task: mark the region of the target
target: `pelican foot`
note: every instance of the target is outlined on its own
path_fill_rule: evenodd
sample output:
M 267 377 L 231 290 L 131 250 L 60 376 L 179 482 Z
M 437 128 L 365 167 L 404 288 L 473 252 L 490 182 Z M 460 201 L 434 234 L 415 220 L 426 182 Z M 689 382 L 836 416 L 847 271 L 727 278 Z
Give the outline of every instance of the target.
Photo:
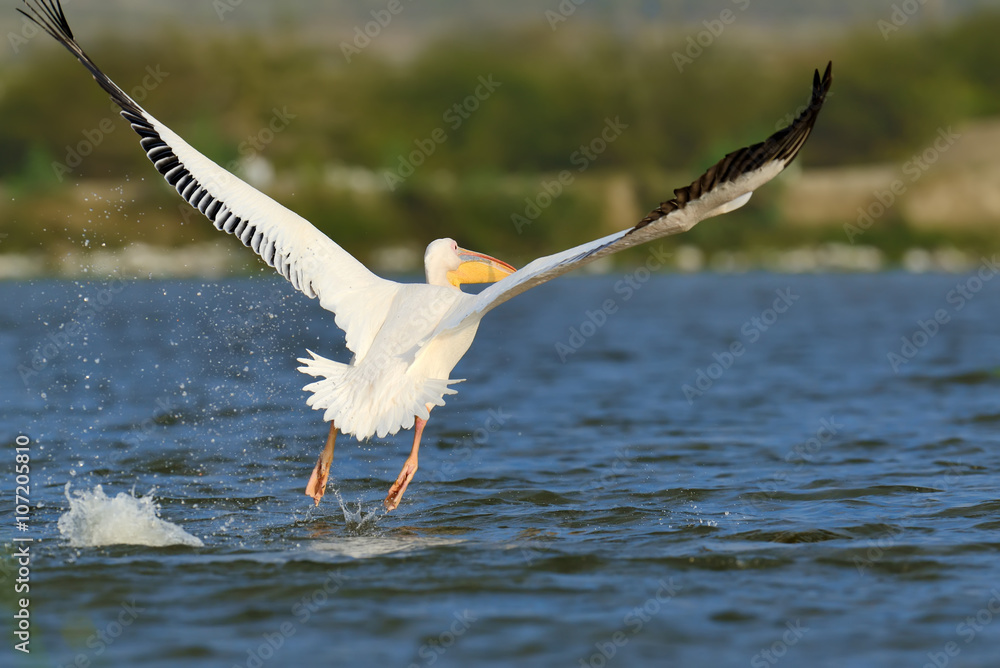
M 412 480 L 418 468 L 418 461 L 417 457 L 411 455 L 406 461 L 400 473 L 395 482 L 390 489 L 384 503 L 386 510 L 391 511 L 397 508 L 405 491 Z
M 324 449 L 321 453 L 312 472 L 304 494 L 313 498 L 317 507 L 325 493 L 325 491 L 328 481 L 330 467 L 333 459 L 335 443 L 337 432 L 336 428 L 332 422 L 329 433 Z
M 306 487 L 305 494 L 313 498 L 317 507 L 325 493 L 329 475 L 330 461 L 324 461 L 324 457 L 321 455 L 316 463 Z

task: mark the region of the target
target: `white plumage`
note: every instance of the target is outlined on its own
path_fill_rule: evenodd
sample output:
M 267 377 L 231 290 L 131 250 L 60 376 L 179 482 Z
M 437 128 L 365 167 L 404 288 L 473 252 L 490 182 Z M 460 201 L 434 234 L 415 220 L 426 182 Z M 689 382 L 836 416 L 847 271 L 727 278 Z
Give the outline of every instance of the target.
M 442 321 L 465 307 L 472 297 L 452 287 L 416 284 L 396 285 L 384 315 L 368 319 L 379 325 L 376 334 L 357 350 L 351 364 L 343 364 L 321 357 L 310 351 L 311 359 L 300 359 L 300 371 L 325 379 L 308 385 L 304 389 L 314 394 L 306 402 L 314 408 L 324 410 L 324 420 L 335 422 L 341 431 L 362 440 L 376 434 L 380 437 L 413 427 L 415 416 L 427 420 L 429 413 L 427 406 L 444 406 L 444 395 L 457 392 L 448 386 L 459 381 L 449 380 L 450 372 L 470 346 L 478 327 L 478 320 L 446 334 L 434 336 Z
M 218 229 L 235 235 L 302 292 L 335 314 L 335 322 L 346 334 L 346 345 L 355 356 L 347 365 L 310 352 L 298 370 L 317 379 L 304 387 L 311 395 L 306 402 L 331 422 L 330 434 L 306 491 L 318 502 L 322 498 L 338 430 L 362 440 L 416 427 L 412 452 L 386 499 L 387 508 L 395 508 L 416 470 L 420 436 L 431 409 L 445 404 L 445 396 L 456 392 L 449 374 L 471 345 L 482 318 L 495 307 L 526 290 L 604 256 L 661 237 L 684 232 L 706 218 L 731 211 L 745 204 L 754 190 L 776 176 L 795 158 L 811 131 L 832 81 L 830 65 L 823 76 L 815 72 L 810 105 L 789 125 L 763 142 L 730 153 L 690 185 L 679 189 L 634 227 L 550 256 L 537 259 L 519 271 L 491 257 L 463 250 L 451 238 L 431 242 L 425 256 L 426 284 L 400 284 L 380 278 L 307 221 L 207 159 L 140 106 L 99 69 L 76 43 L 58 0 L 25 0 L 28 16 L 73 53 L 120 107 L 155 167 L 186 201 L 206 215 Z M 462 292 L 458 286 L 470 282 L 494 283 L 476 296 Z

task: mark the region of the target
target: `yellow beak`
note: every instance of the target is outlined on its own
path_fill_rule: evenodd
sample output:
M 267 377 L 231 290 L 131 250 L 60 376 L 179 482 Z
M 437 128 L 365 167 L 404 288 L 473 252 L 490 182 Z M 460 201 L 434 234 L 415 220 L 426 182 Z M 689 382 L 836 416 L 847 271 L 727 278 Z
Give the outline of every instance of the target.
M 487 255 L 459 248 L 458 253 L 461 263 L 457 269 L 447 273 L 448 279 L 453 286 L 459 287 L 463 284 L 488 283 L 496 282 L 516 272 L 515 268 L 502 261 Z

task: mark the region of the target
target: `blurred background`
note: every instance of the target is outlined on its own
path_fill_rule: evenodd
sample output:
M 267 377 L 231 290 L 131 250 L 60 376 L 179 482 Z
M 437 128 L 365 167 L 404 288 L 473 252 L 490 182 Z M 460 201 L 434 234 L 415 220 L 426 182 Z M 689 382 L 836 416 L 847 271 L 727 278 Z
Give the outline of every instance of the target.
M 428 241 L 445 235 L 518 264 L 629 226 L 732 149 L 760 140 L 790 121 L 807 101 L 813 70 L 834 61 L 835 84 L 811 139 L 793 168 L 755 195 L 749 206 L 665 242 L 679 271 L 966 270 L 1000 245 L 1000 4 L 994 1 L 590 0 L 478 2 L 387 0 L 348 2 L 233 0 L 117 1 L 65 0 L 63 5 L 82 45 L 112 78 L 192 145 L 310 220 L 351 252 L 381 271 L 416 271 Z M 77 62 L 23 19 L 8 1 L 0 21 L 0 277 L 97 274 L 119 268 L 137 275 L 219 274 L 261 271 L 261 264 L 189 209 L 152 169 L 127 126 Z M 640 253 L 610 260 L 624 266 L 643 257 Z

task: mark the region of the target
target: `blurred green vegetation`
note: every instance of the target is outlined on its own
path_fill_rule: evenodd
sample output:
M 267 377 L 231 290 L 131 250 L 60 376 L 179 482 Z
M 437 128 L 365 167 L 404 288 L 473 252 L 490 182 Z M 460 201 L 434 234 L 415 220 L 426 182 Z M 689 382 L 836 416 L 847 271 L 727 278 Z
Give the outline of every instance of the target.
M 607 210 L 605 192 L 613 178 L 624 177 L 633 195 L 618 210 L 641 216 L 731 149 L 766 137 L 807 101 L 812 70 L 834 60 L 835 85 L 823 115 L 800 160 L 807 167 L 902 161 L 936 135 L 939 127 L 1000 114 L 999 12 L 987 12 L 936 28 L 906 27 L 885 40 L 871 27 L 783 50 L 776 35 L 761 49 L 721 38 L 680 73 L 671 54 L 685 47 L 683 35 L 651 46 L 590 30 L 585 41 L 554 40 L 548 30 L 520 30 L 442 39 L 402 64 L 365 51 L 346 62 L 338 42 L 321 46 L 296 40 L 292 32 L 227 34 L 209 39 L 173 27 L 136 40 L 110 36 L 84 44 L 97 63 L 128 92 L 138 86 L 142 105 L 203 153 L 225 166 L 256 152 L 274 166 L 276 179 L 264 189 L 363 258 L 385 245 L 422 246 L 440 235 L 517 260 L 568 247 L 629 224 Z M 8 236 L 1 251 L 58 248 L 84 235 L 111 246 L 137 241 L 177 244 L 215 237 L 209 225 L 184 224 L 184 207 L 146 161 L 133 134 L 77 62 L 42 36 L 21 47 L 21 58 L 0 68 L 0 228 Z M 781 221 L 775 203 L 776 186 L 762 191 L 744 211 L 697 228 L 677 242 L 698 244 L 707 250 L 844 240 L 841 229 L 791 229 Z M 894 219 L 864 238 L 894 255 L 908 244 L 936 243 L 942 234 L 917 231 Z M 394 190 L 385 190 L 385 175 L 441 127 L 447 138 Z M 532 223 L 517 230 L 512 220 L 565 169 L 575 178 Z M 629 127 L 581 172 L 573 156 L 615 118 Z M 53 167 L 90 136 L 101 140 L 60 182 Z M 500 87 L 463 116 L 452 109 L 476 93 L 481 77 L 499 82 Z M 945 239 L 949 243 L 1000 246 L 989 230 Z M 95 203 L 88 195 L 96 182 L 104 189 L 123 183 L 120 199 Z M 277 133 L 262 132 L 277 116 L 290 119 Z M 147 95 L 142 83 L 158 70 L 163 78 Z M 114 119 L 113 132 L 97 132 L 106 118 Z M 361 173 L 361 182 L 330 176 Z

